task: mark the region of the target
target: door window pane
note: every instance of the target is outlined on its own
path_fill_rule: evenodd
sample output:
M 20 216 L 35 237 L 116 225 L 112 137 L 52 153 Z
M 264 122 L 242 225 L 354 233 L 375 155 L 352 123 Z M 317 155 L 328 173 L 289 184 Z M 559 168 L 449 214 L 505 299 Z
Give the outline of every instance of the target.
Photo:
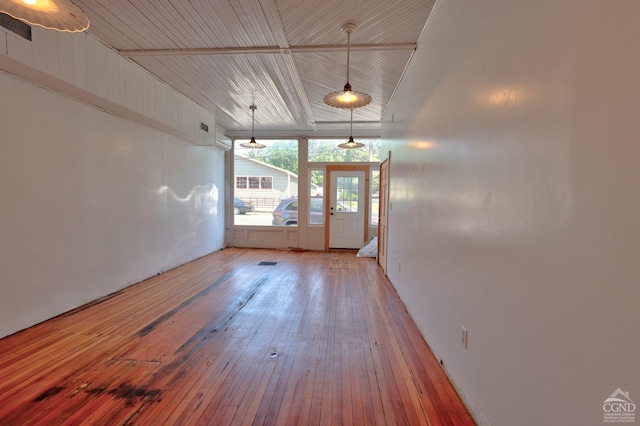
M 336 207 L 336 212 L 349 212 L 358 213 L 358 177 L 342 176 L 344 177 L 337 177 L 336 194 L 336 198 L 338 201 Z

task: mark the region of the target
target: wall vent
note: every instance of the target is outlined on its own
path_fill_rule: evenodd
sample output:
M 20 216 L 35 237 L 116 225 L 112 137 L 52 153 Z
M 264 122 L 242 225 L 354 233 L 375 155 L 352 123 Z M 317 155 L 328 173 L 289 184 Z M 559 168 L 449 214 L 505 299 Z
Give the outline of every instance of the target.
M 4 13 L 0 13 L 0 26 L 1 26 L 18 35 L 30 41 L 32 40 L 31 26 Z
M 205 131 L 206 132 L 210 131 L 209 130 L 209 126 L 206 124 L 201 122 L 200 125 L 201 130 Z

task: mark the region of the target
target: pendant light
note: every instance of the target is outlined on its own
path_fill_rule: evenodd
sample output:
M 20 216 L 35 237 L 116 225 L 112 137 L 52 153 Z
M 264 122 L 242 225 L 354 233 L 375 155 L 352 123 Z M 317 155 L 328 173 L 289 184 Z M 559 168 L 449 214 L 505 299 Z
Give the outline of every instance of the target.
M 352 23 L 347 23 L 342 27 L 342 31 L 347 33 L 347 81 L 344 87 L 343 91 L 331 93 L 325 96 L 323 100 L 326 105 L 336 108 L 343 109 L 350 109 L 359 108 L 368 105 L 372 99 L 370 95 L 362 92 L 353 91 L 349 82 L 350 72 L 350 36 L 357 26 Z
M 255 110 L 258 109 L 256 105 L 253 104 L 248 107 L 251 109 L 252 113 L 252 124 L 251 137 L 250 142 L 246 143 L 241 143 L 240 146 L 245 148 L 256 149 L 266 148 L 266 145 L 256 142 L 254 135 Z
M 355 142 L 352 135 L 353 119 L 353 109 L 350 110 L 351 115 L 350 126 L 350 136 L 347 142 L 339 144 L 338 146 L 339 148 L 350 149 L 360 148 L 364 147 L 364 144 L 359 142 Z
M 90 24 L 89 19 L 85 13 L 77 6 L 69 0 L 0 0 L 0 12 L 7 14 L 30 25 L 34 25 L 49 29 L 67 32 L 81 32 L 87 30 Z

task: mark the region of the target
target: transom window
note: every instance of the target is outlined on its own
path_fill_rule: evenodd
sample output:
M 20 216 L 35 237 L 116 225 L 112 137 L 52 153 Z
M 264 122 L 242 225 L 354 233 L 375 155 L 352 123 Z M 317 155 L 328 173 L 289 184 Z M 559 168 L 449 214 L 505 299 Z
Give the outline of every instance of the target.
M 308 150 L 308 162 L 329 162 L 333 163 L 350 162 L 380 162 L 380 139 L 356 138 L 356 142 L 364 143 L 365 147 L 358 149 L 342 149 L 337 145 L 346 141 L 343 139 L 309 139 Z

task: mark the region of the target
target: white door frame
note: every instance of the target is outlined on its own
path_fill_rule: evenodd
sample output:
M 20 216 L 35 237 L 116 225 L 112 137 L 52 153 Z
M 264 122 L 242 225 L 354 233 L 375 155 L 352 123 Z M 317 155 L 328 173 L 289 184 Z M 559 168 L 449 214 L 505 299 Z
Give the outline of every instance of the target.
M 325 206 L 324 217 L 328 219 L 325 220 L 325 251 L 329 251 L 330 229 L 330 211 L 329 194 L 331 194 L 331 172 L 358 171 L 365 171 L 365 185 L 364 214 L 365 218 L 363 222 L 364 230 L 364 239 L 363 243 L 369 240 L 369 225 L 370 215 L 369 211 L 370 207 L 370 181 L 371 169 L 369 165 L 364 166 L 354 165 L 327 165 L 326 170 L 327 175 L 325 182 Z
M 329 219 L 330 248 L 360 249 L 363 245 L 364 241 L 364 222 L 366 221 L 364 205 L 365 201 L 365 171 L 335 171 L 330 174 L 332 191 L 329 195 L 330 214 Z M 342 199 L 344 189 L 344 195 L 354 196 L 348 193 L 355 190 L 355 195 L 357 195 L 357 204 L 353 204 L 350 197 L 347 202 Z M 344 180 L 349 183 L 349 189 L 340 188 L 335 186 L 341 184 L 339 180 Z M 346 205 L 343 203 L 349 203 L 349 211 L 339 207 Z

